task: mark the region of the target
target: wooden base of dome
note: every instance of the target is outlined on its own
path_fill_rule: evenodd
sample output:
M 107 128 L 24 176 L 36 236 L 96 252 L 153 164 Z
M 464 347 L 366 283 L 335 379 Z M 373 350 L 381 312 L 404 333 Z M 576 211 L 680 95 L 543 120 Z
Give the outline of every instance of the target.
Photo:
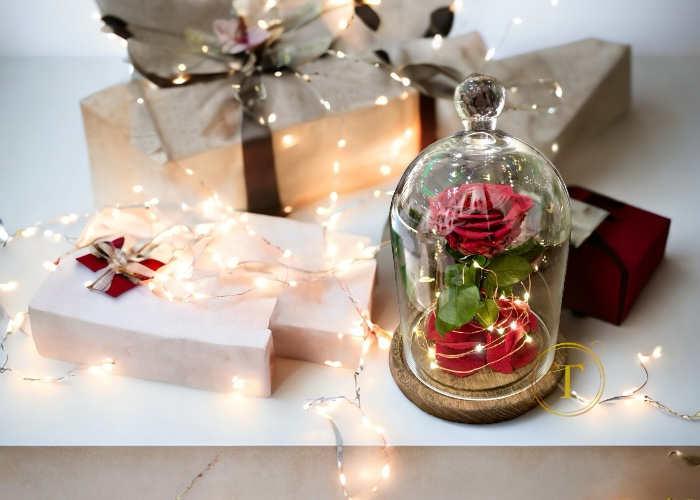
M 391 374 L 400 389 L 409 400 L 422 410 L 441 419 L 462 423 L 477 424 L 497 423 L 515 418 L 538 406 L 538 399 L 544 399 L 553 393 L 564 373 L 564 369 L 548 373 L 531 388 L 510 396 L 497 399 L 467 400 L 446 396 L 431 389 L 422 383 L 411 371 L 406 362 L 403 350 L 402 336 L 397 331 L 393 336 L 389 358 Z M 556 349 L 553 365 L 564 365 L 566 361 L 566 349 Z M 563 337 L 560 333 L 556 343 L 564 343 Z

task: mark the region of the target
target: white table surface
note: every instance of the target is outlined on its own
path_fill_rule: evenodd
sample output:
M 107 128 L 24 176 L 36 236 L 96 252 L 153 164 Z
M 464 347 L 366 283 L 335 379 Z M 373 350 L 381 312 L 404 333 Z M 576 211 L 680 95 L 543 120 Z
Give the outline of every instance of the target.
M 595 340 L 605 342 L 606 397 L 619 394 L 644 380 L 636 355 L 662 344 L 664 356 L 649 363 L 651 380 L 644 392 L 682 413 L 700 411 L 700 383 L 696 374 L 700 345 L 695 314 L 698 301 L 700 230 L 700 171 L 696 151 L 700 127 L 699 58 L 635 58 L 633 68 L 634 108 L 625 119 L 596 137 L 582 142 L 560 160 L 560 169 L 567 183 L 581 185 L 673 219 L 665 259 L 621 328 L 593 319 L 578 319 L 564 313 L 561 328 L 568 338 L 586 345 Z M 326 420 L 301 408 L 309 399 L 353 393 L 353 371 L 279 359 L 276 364 L 273 396 L 267 399 L 247 398 L 122 377 L 93 375 L 84 370 L 62 384 L 29 383 L 7 374 L 0 376 L 0 445 L 333 445 L 335 440 Z M 125 63 L 111 59 L 62 58 L 58 59 L 0 59 L 0 190 L 0 215 L 10 232 L 60 214 L 92 210 L 88 162 L 78 104 L 79 98 L 127 78 Z M 383 427 L 390 445 L 491 446 L 584 446 L 700 446 L 700 422 L 680 421 L 641 403 L 606 405 L 574 418 L 560 418 L 538 408 L 513 421 L 487 426 L 468 426 L 441 421 L 418 410 L 399 392 L 388 371 L 387 352 L 372 346 L 361 379 L 363 409 L 374 423 Z M 28 373 L 60 374 L 74 365 L 38 357 L 29 337 L 19 334 L 7 340 L 11 366 Z M 388 212 L 388 197 L 348 211 L 338 222 L 338 229 L 361 232 L 378 241 Z M 389 252 L 381 253 L 374 321 L 390 331 L 397 325 L 393 276 Z M 376 444 L 375 435 L 362 431 L 359 418 L 339 416 L 346 444 Z M 39 282 L 31 277 L 14 296 L 20 297 Z M 0 251 L 0 266 L 12 258 Z

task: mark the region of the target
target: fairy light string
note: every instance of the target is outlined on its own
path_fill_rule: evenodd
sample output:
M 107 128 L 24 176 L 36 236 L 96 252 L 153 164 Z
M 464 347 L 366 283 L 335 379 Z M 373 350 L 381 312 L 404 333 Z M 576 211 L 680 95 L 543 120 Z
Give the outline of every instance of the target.
M 343 403 L 352 405 L 360 415 L 364 424 L 374 429 L 381 443 L 381 448 L 386 458 L 385 464 L 378 473 L 378 480 L 369 492 L 376 491 L 380 483 L 389 476 L 390 457 L 386 449 L 387 442 L 383 430 L 379 427 L 372 427 L 361 405 L 360 390 L 360 377 L 363 370 L 364 354 L 354 375 L 355 392 L 352 397 L 347 396 L 321 397 L 304 405 L 305 410 L 314 410 L 329 421 L 336 439 L 337 457 L 337 468 L 344 495 L 349 497 L 348 480 L 344 464 L 344 451 L 342 434 L 331 414 L 333 404 Z M 640 363 L 645 372 L 645 382 L 638 387 L 619 396 L 608 398 L 598 404 L 603 404 L 626 400 L 647 403 L 673 416 L 687 420 L 700 420 L 700 412 L 693 415 L 682 414 L 671 409 L 647 395 L 638 394 L 648 380 L 648 371 L 645 363 L 651 358 L 658 358 L 662 351 L 658 348 L 650 355 L 638 354 Z M 81 218 L 75 214 L 71 214 L 51 220 L 47 223 L 40 223 L 18 231 L 6 242 L 11 245 L 14 238 L 31 238 L 41 235 L 49 241 L 59 239 L 69 241 L 73 239 L 59 232 L 47 232 L 39 230 L 51 224 L 73 224 Z M 41 376 L 26 376 L 8 366 L 7 356 L 0 369 L 0 373 L 8 372 L 28 382 L 63 382 L 74 376 L 78 370 L 88 368 L 92 374 L 107 374 L 115 361 L 105 360 L 103 364 L 92 367 L 78 367 L 59 377 Z M 381 346 L 382 338 L 387 343 L 390 335 L 372 323 L 366 313 L 354 301 L 366 332 L 365 341 L 365 349 L 369 347 L 370 333 L 375 333 Z M 11 320 L 7 318 L 7 326 L 0 345 L 1 353 L 6 354 L 5 341 L 10 334 L 20 330 L 24 320 L 25 313 L 21 313 Z M 158 204 L 157 200 L 152 199 L 143 204 L 119 207 L 118 218 L 126 208 L 148 208 Z M 367 253 L 359 259 L 375 258 L 376 254 L 387 242 L 383 242 L 379 245 L 367 248 Z M 241 214 L 228 208 L 216 198 L 210 198 L 210 205 L 217 206 L 226 214 Z M 17 287 L 16 282 L 3 283 L 3 293 L 10 293 Z M 217 225 L 212 223 L 204 234 L 213 234 Z M 364 202 L 374 199 L 378 192 L 376 191 L 363 198 Z M 572 395 L 584 404 L 587 399 L 572 391 Z M 316 276 L 310 276 L 309 280 L 319 276 L 329 276 L 328 272 L 323 272 Z M 254 235 L 271 246 L 273 245 L 258 234 Z M 348 293 L 347 287 L 341 282 L 341 286 Z M 228 224 L 229 216 L 222 224 Z M 352 294 L 348 294 L 349 299 L 353 301 Z M 379 196 L 388 194 L 379 191 Z M 83 214 L 86 217 L 93 214 Z M 288 281 L 287 286 L 293 285 Z
M 500 307 L 499 311 L 516 312 L 515 316 L 507 313 L 503 319 L 498 318 L 494 323 L 484 327 L 474 320 L 471 324 L 480 326 L 470 330 L 471 335 L 486 334 L 496 332 L 499 336 L 490 342 L 477 343 L 473 348 L 461 349 L 456 353 L 436 353 L 436 347 L 430 345 L 430 341 L 426 337 L 427 330 L 425 326 L 434 310 L 429 308 L 413 328 L 413 335 L 417 334 L 419 330 L 419 325 L 423 325 L 421 334 L 417 336 L 420 348 L 431 359 L 430 368 L 461 376 L 472 375 L 488 367 L 496 366 L 500 362 L 507 359 L 533 341 L 533 337 L 538 331 L 525 331 L 525 326 L 529 321 L 530 312 L 529 305 L 532 275 L 527 277 L 528 284 L 524 289 L 522 297 L 511 292 L 508 296 L 502 293 L 493 296 L 500 301 L 508 301 L 509 305 Z M 437 364 L 438 359 L 461 359 L 502 345 L 507 341 L 506 331 L 523 332 L 522 342 L 499 358 L 487 361 L 483 365 L 467 370 L 458 370 Z M 492 274 L 498 284 L 498 276 L 490 270 L 475 263 L 475 267 Z M 418 280 L 424 283 L 434 282 L 435 278 L 423 277 Z M 439 291 L 434 294 L 438 298 L 441 292 Z M 538 273 L 539 269 L 533 271 Z
M 484 63 L 492 60 L 496 53 L 500 51 L 508 38 L 512 27 L 521 25 L 523 21 L 521 17 L 514 17 L 511 21 L 507 23 L 504 31 L 499 42 L 496 45 L 489 48 L 484 58 Z
M 11 374 L 24 381 L 31 382 L 62 382 L 75 375 L 77 371 L 86 367 L 77 367 L 60 376 L 28 376 L 9 366 L 10 357 L 5 344 L 9 337 L 14 334 L 20 332 L 27 334 L 22 328 L 27 316 L 27 312 L 20 312 L 16 314 L 14 318 L 10 318 L 4 308 L 0 304 L 0 329 L 3 333 L 0 339 L 0 375 L 7 373 Z
M 625 401 L 629 404 L 636 402 L 647 404 L 667 414 L 680 419 L 695 421 L 700 420 L 700 410 L 693 414 L 687 414 L 675 411 L 647 394 L 639 393 L 649 382 L 649 372 L 646 363 L 653 358 L 660 358 L 662 353 L 662 346 L 657 346 L 651 354 L 646 354 L 638 353 L 637 357 L 644 372 L 644 380 L 642 384 L 632 389 L 625 391 L 621 394 L 601 400 L 597 403 L 598 405 L 609 404 Z M 582 396 L 572 389 L 570 393 L 573 398 L 584 404 L 589 404 L 592 401 Z M 559 388 L 564 391 L 564 385 L 560 383 Z
M 352 398 L 343 396 L 331 398 L 323 397 L 304 405 L 306 409 L 318 408 L 332 424 L 338 445 L 338 461 L 339 473 L 345 494 L 349 497 L 348 488 L 348 479 L 344 473 L 342 436 L 332 417 L 324 410 L 330 402 L 344 400 L 351 404 L 360 412 L 363 422 L 369 422 L 361 406 L 359 377 L 363 369 L 364 359 L 374 335 L 378 336 L 381 348 L 388 348 L 388 333 L 372 323 L 366 310 L 362 308 L 352 295 L 351 291 L 337 274 L 360 262 L 374 259 L 379 250 L 389 243 L 383 242 L 376 246 L 363 247 L 361 255 L 322 271 L 308 272 L 283 263 L 276 265 L 287 271 L 292 270 L 305 275 L 303 279 L 311 281 L 330 277 L 334 277 L 357 311 L 364 334 L 362 357 L 354 375 L 355 394 Z M 226 216 L 223 221 L 201 224 L 192 229 L 182 224 L 177 224 L 158 234 L 154 241 L 175 230 L 196 234 L 193 238 L 195 242 L 214 235 L 223 227 L 228 226 L 232 223 L 241 224 L 249 234 L 265 244 L 278 250 L 282 249 L 254 231 L 247 223 L 247 214 L 231 210 L 216 197 L 212 197 L 202 205 L 218 207 Z M 86 366 L 78 366 L 61 377 L 35 377 L 26 376 L 7 366 L 9 357 L 5 358 L 0 373 L 9 372 L 28 382 L 62 382 L 75 375 L 78 370 L 87 369 L 93 374 L 102 375 L 109 373 L 116 361 L 109 359 L 102 360 L 101 364 L 90 367 Z M 15 319 L 7 319 L 7 327 L 0 343 L 0 349 L 5 353 L 5 341 L 10 334 L 19 331 L 27 313 L 18 313 Z M 387 459 L 385 464 L 378 473 L 379 479 L 373 489 L 374 492 L 380 481 L 388 477 L 389 471 L 388 464 L 389 456 L 386 450 L 386 440 L 380 427 L 374 428 L 381 442 L 381 449 Z M 192 294 L 177 298 L 168 294 L 168 288 L 162 288 L 166 300 L 197 300 L 212 299 L 240 294 L 234 294 L 199 296 Z M 128 208 L 149 209 L 152 216 L 148 218 L 154 226 L 160 221 L 154 208 L 160 201 L 154 198 L 140 205 L 130 205 Z M 38 228 L 48 224 L 33 225 L 31 230 L 20 230 L 16 234 L 24 238 L 32 238 L 39 234 Z M 114 219 L 121 217 L 127 207 L 110 207 L 104 210 Z M 165 287 L 169 280 L 163 281 L 154 278 L 146 285 L 154 292 L 160 287 Z M 265 282 L 274 282 L 289 286 L 296 286 L 298 281 L 269 278 Z M 244 269 L 248 265 L 254 266 L 263 262 L 245 261 L 236 263 L 235 267 Z M 64 223 L 74 223 L 79 217 L 68 216 L 55 219 Z M 74 243 L 76 248 L 66 253 L 64 257 L 86 247 Z M 240 293 L 243 294 L 263 285 L 256 281 L 256 285 Z M 190 207 L 180 207 L 183 213 L 191 211 Z M 15 287 L 5 286 L 6 291 L 11 292 Z M 52 233 L 52 238 L 61 233 Z M 286 250 L 281 256 L 289 255 Z M 67 240 L 71 239 L 66 236 L 60 235 Z M 90 225 L 85 233 L 89 234 Z M 327 234 L 324 230 L 324 239 Z
M 357 63 L 370 64 L 384 71 L 393 79 L 403 86 L 409 86 L 413 83 L 408 79 L 397 74 L 391 66 L 372 60 L 356 57 L 339 50 L 329 49 L 327 53 L 338 58 L 347 58 Z M 333 175 L 333 188 L 329 194 L 330 205 L 317 208 L 317 215 L 322 216 L 333 211 L 339 190 L 339 173 L 343 158 L 338 158 L 331 164 Z M 551 86 L 551 93 L 559 99 L 562 99 L 562 89 L 559 83 L 550 78 L 542 78 L 534 82 L 523 82 L 508 86 L 513 93 L 521 86 L 531 84 Z M 551 113 L 556 110 L 556 106 L 546 106 L 542 103 L 534 102 L 532 104 L 520 106 L 509 106 L 508 109 L 530 111 L 544 111 Z M 325 98 L 313 84 L 308 86 L 326 112 L 330 112 L 332 106 L 329 100 Z M 274 112 L 261 111 L 257 117 L 258 121 L 263 124 L 276 122 L 279 113 Z M 291 73 L 298 79 L 309 84 L 313 81 L 311 76 L 290 67 Z M 341 136 L 337 142 L 340 156 L 347 143 L 345 133 L 341 131 Z M 389 103 L 385 95 L 379 95 L 375 100 L 375 105 L 381 106 Z M 381 175 L 389 175 L 392 171 L 388 165 L 379 165 Z M 461 2 L 454 2 L 451 6 L 452 11 L 460 11 L 463 7 Z M 210 49 L 206 44 L 200 48 L 205 56 L 212 57 Z M 192 169 L 184 168 L 187 175 L 198 177 Z M 276 5 L 274 3 L 265 5 L 264 12 L 268 12 Z M 293 212 L 293 206 L 284 206 L 284 214 Z M 283 70 L 273 72 L 273 77 L 282 77 Z M 187 65 L 179 64 L 178 71 L 187 71 Z M 401 146 L 401 138 L 395 140 L 397 144 L 394 154 Z M 293 142 L 293 136 L 284 136 L 283 141 Z M 511 24 L 519 24 L 523 21 L 519 18 L 514 18 Z M 137 103 L 145 103 L 144 96 L 136 98 Z M 508 37 L 508 29 L 502 38 L 501 46 Z M 488 61 L 491 57 L 487 53 L 483 60 Z M 555 143 L 551 149 L 556 152 L 558 147 Z M 410 137 L 411 130 L 406 130 L 407 138 Z M 350 2 L 338 2 L 338 6 L 346 4 Z M 405 92 L 400 98 L 404 98 L 409 95 Z M 235 93 L 234 98 L 240 99 L 239 95 Z M 350 20 L 347 24 L 354 18 L 354 13 Z M 436 50 L 440 49 L 437 43 Z M 341 128 L 346 128 L 342 123 Z M 127 39 L 121 41 L 127 43 Z
M 344 495 L 349 498 L 344 466 L 344 445 L 341 432 L 330 413 L 332 405 L 341 402 L 352 405 L 360 414 L 365 426 L 372 427 L 379 437 L 386 462 L 379 472 L 379 479 L 369 492 L 375 492 L 381 481 L 389 477 L 389 467 L 390 457 L 386 449 L 387 443 L 382 427 L 373 427 L 361 406 L 359 378 L 363 370 L 364 354 L 354 374 L 355 391 L 353 396 L 320 397 L 304 405 L 305 410 L 314 410 L 328 420 L 333 430 L 336 442 L 336 456 L 338 472 Z M 343 158 L 339 158 L 330 166 L 335 176 L 334 187 L 327 197 L 329 204 L 318 208 L 316 213 L 322 225 L 332 228 L 343 213 L 372 199 L 391 194 L 392 193 L 378 190 L 366 197 L 345 205 L 338 205 L 339 182 L 338 177 Z M 367 313 L 358 305 L 345 285 L 339 281 L 349 298 L 357 308 L 365 334 L 363 345 L 368 349 L 372 334 L 377 337 L 380 347 L 387 348 L 391 335 L 370 321 Z M 210 195 L 205 199 L 204 206 L 210 207 L 209 211 L 220 211 L 219 215 L 222 220 L 225 216 L 227 222 L 236 211 L 221 201 L 214 190 L 210 189 L 199 175 L 190 169 L 178 164 L 181 169 L 196 182 L 209 191 Z M 62 382 L 75 375 L 76 371 L 84 367 L 78 367 L 59 377 L 25 377 L 7 366 L 8 360 L 7 355 L 0 369 L 0 373 L 8 372 L 32 382 Z M 0 344 L 0 350 L 6 355 L 5 342 L 13 332 L 20 331 L 21 325 L 14 320 L 9 320 Z M 517 18 L 509 22 L 502 38 L 498 45 L 487 52 L 484 61 L 490 60 L 501 48 L 508 36 L 512 25 L 518 25 Z M 42 228 L 53 223 L 38 224 L 17 232 L 14 237 L 32 237 Z M 377 67 L 388 72 L 391 77 L 403 86 L 411 85 L 409 80 L 394 73 L 391 68 L 372 62 Z M 118 217 L 121 211 L 128 208 L 150 207 L 153 199 L 141 205 L 117 206 L 113 207 L 113 216 Z M 104 360 L 103 364 L 91 368 L 91 372 L 96 373 L 98 369 L 107 374 L 115 362 L 111 360 Z M 57 219 L 58 224 L 76 223 L 80 217 L 76 214 L 69 214 Z M 542 85 L 551 85 L 555 95 L 561 99 L 561 86 L 554 80 L 538 82 Z M 330 112 L 332 105 L 312 86 L 308 87 L 317 94 L 319 104 Z M 17 286 L 16 282 L 0 283 L 0 292 L 9 293 Z M 43 235 L 48 238 L 63 238 L 67 241 L 73 242 L 68 236 L 46 230 Z M 365 259 L 373 258 L 385 242 L 367 250 Z M 349 143 L 342 130 L 337 144 L 340 151 Z M 294 76 L 310 84 L 310 76 L 294 70 Z M 375 105 L 382 106 L 388 102 L 385 96 L 379 94 L 375 100 Z M 308 275 L 309 280 L 334 274 L 338 269 L 332 269 L 317 276 Z M 295 286 L 296 281 L 278 280 L 271 281 L 287 286 Z M 259 117 L 269 123 L 276 119 L 276 113 Z M 344 58 L 348 55 L 340 51 L 328 51 L 337 58 Z M 204 237 L 211 236 L 215 231 L 216 223 L 209 231 L 205 230 L 200 236 Z M 441 38 L 437 36 L 433 40 L 435 49 L 440 50 Z M 457 10 L 462 8 L 462 0 L 455 0 L 452 7 Z M 521 109 L 531 111 L 542 109 L 534 102 L 530 108 L 525 107 Z M 184 213 L 194 209 L 183 203 L 180 207 Z M 288 214 L 294 211 L 295 207 L 286 206 L 283 211 Z M 379 0 L 364 0 L 367 5 L 376 5 Z M 136 185 L 133 192 L 142 193 L 143 187 Z M 242 262 L 233 267 L 245 268 L 249 263 Z M 275 1 L 265 4 L 268 10 L 275 6 Z M 3 246 L 11 241 L 13 237 L 3 238 Z M 213 462 L 208 465 L 206 470 L 210 469 L 219 457 L 218 453 Z M 179 496 L 183 496 L 192 486 L 192 482 Z M 201 49 L 206 54 L 210 49 L 204 44 Z M 186 301 L 204 297 L 187 296 Z M 252 235 L 273 245 L 256 233 Z M 122 46 L 127 46 L 127 40 L 119 40 Z M 352 18 L 344 23 L 346 28 L 352 22 Z M 698 418 L 697 414 L 690 417 L 679 415 L 683 418 Z M 116 40 L 116 35 L 109 33 L 109 37 Z M 657 403 L 660 409 L 667 408 Z M 94 214 L 83 214 L 85 218 Z M 409 96 L 405 92 L 401 98 Z M 555 152 L 556 143 L 551 148 Z M 92 18 L 99 19 L 99 14 Z M 353 261 L 348 264 L 352 265 L 357 261 Z M 557 5 L 553 0 L 552 5 Z M 275 73 L 275 77 L 281 76 Z
M 329 412 L 330 406 L 343 402 L 352 406 L 361 415 L 364 427 L 372 427 L 368 418 L 362 407 L 361 400 L 361 390 L 359 379 L 364 368 L 364 357 L 368 352 L 371 339 L 371 333 L 375 335 L 381 349 L 386 349 L 390 346 L 387 337 L 387 332 L 371 322 L 368 313 L 357 301 L 346 284 L 336 274 L 335 278 L 355 308 L 361 319 L 365 336 L 363 342 L 362 354 L 354 374 L 354 397 L 343 396 L 328 397 L 324 396 L 311 401 L 302 407 L 307 411 L 315 409 L 318 414 L 327 419 L 333 431 L 336 444 L 336 462 L 339 481 L 345 498 L 351 498 L 348 487 L 348 482 L 345 469 L 344 450 L 344 443 L 342 434 L 334 418 Z M 379 476 L 371 488 L 356 494 L 360 497 L 362 494 L 376 492 L 382 480 L 387 479 L 390 473 L 390 462 L 391 458 L 387 450 L 387 441 L 382 427 L 373 427 L 373 429 L 380 441 L 380 449 L 385 461 L 379 472 Z M 381 247 L 386 245 L 390 242 L 383 242 L 372 249 L 365 249 L 365 256 L 374 258 Z M 324 230 L 324 236 L 328 234 Z
M 6 373 L 13 375 L 23 381 L 32 382 L 50 383 L 63 382 L 74 376 L 78 370 L 90 368 L 86 366 L 78 366 L 58 376 L 47 376 L 26 375 L 9 365 L 10 356 L 6 346 L 7 341 L 13 334 L 22 333 L 29 335 L 24 327 L 28 314 L 27 310 L 18 312 L 11 318 L 0 302 L 0 330 L 2 334 L 0 341 L 0 375 Z M 1 224 L 2 233 L 8 236 L 4 238 L 0 252 L 14 241 L 21 238 L 33 238 L 41 234 L 45 241 L 50 241 L 55 243 L 63 241 L 73 244 L 76 239 L 48 228 L 58 225 L 72 225 L 81 220 L 90 217 L 93 213 L 85 213 L 81 216 L 76 213 L 70 213 L 59 217 L 42 222 L 38 222 L 33 225 L 17 231 L 10 236 Z M 21 286 L 16 280 L 0 283 L 0 295 L 9 293 Z M 49 271 L 53 271 L 56 265 L 52 262 L 46 261 L 42 266 Z M 4 329 L 1 323 L 5 322 Z
M 387 450 L 387 442 L 383 428 L 372 425 L 361 404 L 361 389 L 360 378 L 364 368 L 364 358 L 374 335 L 378 340 L 380 347 L 387 347 L 391 335 L 372 323 L 366 311 L 361 308 L 343 282 L 339 280 L 340 285 L 356 308 L 364 330 L 363 355 L 354 374 L 354 394 L 350 396 L 324 396 L 313 400 L 304 405 L 304 410 L 315 410 L 317 414 L 328 420 L 336 441 L 336 461 L 339 480 L 345 496 L 350 498 L 350 483 L 345 466 L 345 451 L 342 433 L 332 414 L 334 406 L 338 404 L 349 404 L 360 416 L 364 426 L 372 428 L 380 442 L 380 449 L 386 460 L 377 474 L 378 479 L 368 492 L 375 492 L 382 481 L 390 476 L 390 456 Z M 651 355 L 639 354 L 638 358 L 645 373 L 644 383 L 632 390 L 599 402 L 604 404 L 627 400 L 647 403 L 673 416 L 687 420 L 700 420 L 700 412 L 690 415 L 679 413 L 646 395 L 638 393 L 647 383 L 649 374 L 645 363 L 651 358 L 659 358 L 662 349 L 658 346 Z M 253 232 L 246 220 L 246 215 L 231 209 L 213 195 L 201 205 L 220 209 L 219 222 L 207 223 L 198 236 L 207 237 L 215 234 L 221 225 L 228 225 L 233 220 Z M 0 373 L 8 372 L 28 382 L 62 382 L 74 376 L 78 370 L 89 369 L 90 373 L 103 375 L 109 372 L 116 361 L 103 359 L 102 364 L 90 367 L 79 366 L 59 377 L 35 376 L 26 376 L 8 366 L 7 356 L 0 369 Z M 80 216 L 70 214 L 16 232 L 7 243 L 11 245 L 14 238 L 31 238 L 41 235 L 48 240 L 75 240 L 59 232 L 45 232 L 39 231 L 51 223 L 72 224 L 79 220 Z M 307 279 L 316 279 L 330 276 L 354 263 L 373 258 L 389 242 L 383 242 L 378 245 L 366 248 L 364 254 L 356 259 L 317 273 L 308 273 Z M 6 318 L 7 326 L 0 345 L 1 352 L 6 354 L 5 341 L 10 334 L 21 330 L 26 313 L 19 313 L 14 319 Z M 112 217 L 120 217 L 127 208 L 150 209 L 159 204 L 159 200 L 151 199 L 142 204 L 112 208 Z M 390 194 L 386 192 L 376 191 L 362 198 L 365 204 L 376 197 Z M 3 293 L 12 292 L 18 284 L 4 283 Z M 275 245 L 254 231 L 252 236 L 269 245 Z M 585 404 L 586 399 L 573 391 L 572 396 Z M 292 281 L 277 280 L 281 285 L 294 286 Z M 192 211 L 192 207 L 180 208 L 184 212 Z M 158 221 L 158 216 L 150 218 L 154 224 Z M 240 262 L 240 266 L 245 267 L 248 262 Z M 290 268 L 285 264 L 279 264 L 283 268 Z M 182 300 L 189 300 L 193 297 L 186 297 Z M 190 229 L 194 234 L 197 228 Z M 223 219 L 220 214 L 227 214 Z M 86 217 L 93 214 L 82 214 Z
M 646 403 L 670 415 L 687 420 L 700 420 L 700 410 L 694 414 L 679 413 L 649 396 L 639 392 L 645 387 L 649 380 L 649 373 L 646 364 L 651 358 L 660 358 L 662 350 L 660 345 L 650 354 L 638 354 L 639 363 L 644 371 L 645 379 L 641 385 L 617 396 L 610 397 L 603 400 L 597 404 L 605 404 L 623 401 L 633 401 Z M 38 382 L 61 382 L 71 377 L 83 366 L 72 370 L 61 376 L 56 377 L 44 376 L 26 376 L 8 366 L 9 356 L 5 347 L 6 340 L 13 333 L 22 331 L 22 326 L 26 318 L 27 312 L 20 312 L 11 319 L 4 310 L 0 309 L 1 316 L 6 324 L 0 345 L 0 350 L 4 357 L 0 370 L 0 373 L 9 372 L 25 381 Z M 384 343 L 391 335 L 372 323 L 365 312 L 355 300 L 346 285 L 339 280 L 341 286 L 355 306 L 361 318 L 366 333 L 365 342 L 367 344 L 370 333 L 376 335 L 380 343 Z M 360 409 L 360 388 L 358 380 L 365 359 L 361 359 L 359 368 L 355 373 L 356 393 L 354 398 L 343 397 L 328 398 L 322 397 L 305 406 L 305 409 L 311 409 L 330 400 L 345 400 L 354 404 Z M 64 224 L 75 222 L 78 218 L 73 213 L 45 223 L 41 223 L 18 231 L 14 234 L 25 238 L 32 237 L 38 234 L 37 228 L 46 226 L 57 221 Z M 388 243 L 384 242 L 377 246 L 370 248 L 366 256 L 355 260 L 350 264 L 368 259 L 374 258 L 381 247 Z M 310 279 L 317 279 L 334 274 L 336 269 L 317 273 L 310 273 Z M 17 286 L 16 282 L 2 283 L 4 292 L 10 292 Z M 591 401 L 572 390 L 571 395 L 584 404 Z M 55 234 L 70 241 L 68 236 L 54 232 L 44 234 L 45 237 L 55 238 Z M 114 361 L 108 360 L 101 365 L 106 372 Z M 293 286 L 290 282 L 277 280 L 281 283 Z M 12 238 L 8 238 L 7 244 L 11 243 Z
M 384 242 L 380 245 L 363 248 L 363 254 L 349 261 L 342 262 L 339 267 L 313 273 L 307 272 L 306 280 L 314 280 L 334 276 L 357 311 L 365 331 L 362 357 L 366 354 L 371 340 L 370 336 L 379 329 L 383 335 L 380 342 L 383 348 L 389 347 L 386 341 L 386 332 L 373 325 L 369 319 L 367 311 L 359 305 L 346 285 L 336 276 L 336 271 L 347 269 L 353 265 L 374 258 L 381 247 L 389 242 Z M 216 218 L 213 209 L 217 208 L 227 217 L 220 217 L 224 222 L 204 224 L 192 229 L 182 225 L 172 226 L 169 231 L 184 227 L 185 231 L 196 235 L 195 241 L 214 235 L 216 231 L 233 223 L 243 223 L 247 232 L 265 244 L 275 248 L 282 250 L 253 230 L 247 223 L 247 214 L 237 212 L 224 204 L 214 194 L 201 205 L 209 208 L 209 215 Z M 90 367 L 78 366 L 62 376 L 56 377 L 41 376 L 43 377 L 26 376 L 7 366 L 9 356 L 5 358 L 0 373 L 9 372 L 27 382 L 62 382 L 75 375 L 78 370 L 89 369 L 91 374 L 100 375 L 108 374 L 115 362 L 111 360 L 103 360 L 102 364 Z M 361 407 L 359 378 L 364 362 L 362 358 L 354 375 L 355 393 L 354 398 L 321 398 L 305 406 L 309 409 L 318 407 L 320 412 L 332 401 L 346 400 L 361 413 L 363 422 L 369 422 Z M 344 469 L 342 434 L 330 414 L 324 411 L 324 415 L 332 425 L 338 448 L 337 462 L 340 480 L 345 496 L 349 498 L 348 487 L 349 482 Z M 382 433 L 377 432 L 381 442 L 381 450 L 386 458 L 386 462 L 377 475 L 379 479 L 371 491 L 376 491 L 379 483 L 389 475 L 389 456 L 386 450 L 386 440 Z M 0 344 L 0 349 L 5 353 L 5 341 L 7 336 L 20 328 L 27 313 L 19 313 L 14 320 L 8 320 L 8 326 Z M 33 225 L 29 230 L 19 230 L 16 234 L 28 239 L 39 234 L 38 228 L 48 224 Z M 198 300 L 224 297 L 233 295 L 197 296 L 193 295 L 183 296 L 182 300 Z M 132 205 L 128 207 L 150 209 L 160 202 L 156 199 L 151 199 L 140 205 Z M 111 216 L 116 219 L 120 217 L 127 207 L 111 207 Z M 63 224 L 73 223 L 79 219 L 76 215 L 56 219 Z M 164 287 L 166 283 L 155 279 L 148 284 L 152 291 L 157 287 Z M 289 286 L 297 286 L 297 281 L 265 279 Z M 235 267 L 242 268 L 256 263 L 251 261 L 236 263 Z M 256 286 L 239 293 L 245 294 L 259 286 L 266 286 L 256 281 Z M 163 295 L 169 300 L 175 299 L 165 288 Z M 154 226 L 157 222 L 158 216 L 149 218 Z M 181 207 L 182 213 L 190 211 L 190 207 Z M 191 483 L 181 494 L 185 494 L 192 486 Z M 292 267 L 284 264 L 279 265 L 288 270 Z M 11 291 L 15 287 L 7 285 L 7 291 Z M 238 388 L 234 380 L 234 389 Z M 94 214 L 84 214 L 85 217 Z M 304 273 L 302 269 L 295 270 Z

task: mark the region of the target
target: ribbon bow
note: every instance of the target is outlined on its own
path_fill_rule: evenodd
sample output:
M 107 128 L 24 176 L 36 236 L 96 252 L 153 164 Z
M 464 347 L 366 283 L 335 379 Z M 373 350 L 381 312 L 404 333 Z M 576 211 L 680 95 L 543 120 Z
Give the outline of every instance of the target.
M 98 240 L 91 244 L 89 253 L 77 258 L 76 260 L 93 271 L 105 270 L 97 279 L 87 286 L 88 289 L 101 291 L 115 298 L 138 285 L 141 281 L 153 278 L 157 270 L 166 264 L 154 259 L 148 258 L 147 254 L 140 253 L 144 249 L 126 251 L 122 249 L 124 242 L 124 237 L 120 237 L 112 241 Z

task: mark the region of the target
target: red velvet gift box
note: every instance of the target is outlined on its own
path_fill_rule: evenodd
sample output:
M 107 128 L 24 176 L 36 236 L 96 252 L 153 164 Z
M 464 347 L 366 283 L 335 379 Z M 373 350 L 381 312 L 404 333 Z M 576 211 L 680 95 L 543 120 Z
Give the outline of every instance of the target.
M 579 248 L 570 247 L 563 300 L 563 307 L 583 315 L 594 317 L 619 325 L 624 321 L 637 298 L 659 264 L 663 256 L 671 221 L 666 218 L 609 198 L 580 187 L 570 186 L 569 191 L 570 197 L 608 211 L 610 215 L 599 225 L 590 237 L 583 242 Z

